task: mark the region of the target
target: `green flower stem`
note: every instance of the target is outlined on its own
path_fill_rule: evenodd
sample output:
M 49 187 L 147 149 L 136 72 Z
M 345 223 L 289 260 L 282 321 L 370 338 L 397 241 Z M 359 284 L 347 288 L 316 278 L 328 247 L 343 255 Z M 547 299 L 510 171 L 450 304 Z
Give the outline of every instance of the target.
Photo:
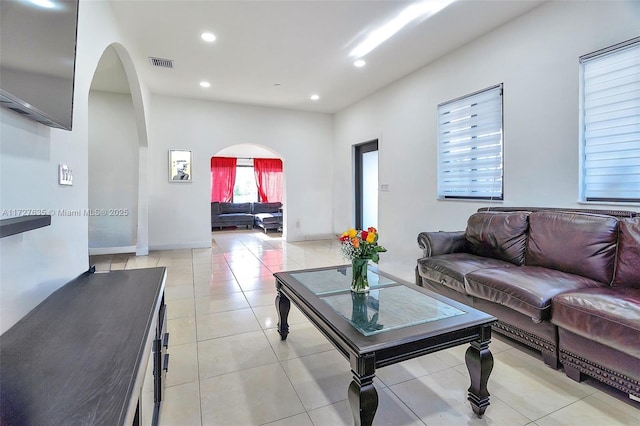
M 352 277 L 351 290 L 360 293 L 367 292 L 369 289 L 368 277 L 367 272 L 368 263 L 369 259 L 365 258 L 354 258 L 352 261 Z

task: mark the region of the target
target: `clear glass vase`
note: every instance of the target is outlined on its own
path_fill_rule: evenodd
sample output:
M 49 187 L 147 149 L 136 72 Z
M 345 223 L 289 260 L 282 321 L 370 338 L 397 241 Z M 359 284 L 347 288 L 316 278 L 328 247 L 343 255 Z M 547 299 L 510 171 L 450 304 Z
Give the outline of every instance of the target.
M 369 285 L 367 273 L 368 269 L 368 259 L 358 258 L 352 259 L 352 274 L 351 291 L 358 293 L 365 293 L 369 291 Z

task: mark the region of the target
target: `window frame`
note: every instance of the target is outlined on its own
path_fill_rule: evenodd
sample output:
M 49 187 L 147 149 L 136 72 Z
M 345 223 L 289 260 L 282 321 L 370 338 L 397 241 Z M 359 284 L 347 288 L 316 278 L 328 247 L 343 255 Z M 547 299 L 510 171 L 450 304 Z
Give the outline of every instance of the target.
M 499 201 L 504 200 L 504 84 L 500 83 L 483 89 L 439 104 L 437 110 L 437 200 L 472 200 Z M 443 125 L 450 123 L 441 121 L 443 108 L 449 105 L 465 100 L 472 102 L 479 99 L 483 95 L 493 91 L 497 91 L 499 98 L 499 126 L 500 137 L 499 160 L 499 167 L 494 163 L 492 167 L 500 171 L 500 178 L 493 177 L 494 183 L 499 179 L 500 185 L 498 195 L 494 194 L 485 196 L 479 195 L 462 195 L 446 194 L 446 190 L 442 188 L 445 180 L 442 157 L 443 147 L 445 142 L 442 138 L 444 134 L 442 130 Z M 476 141 L 479 135 L 475 134 L 470 139 Z M 465 192 L 473 192 L 472 187 L 468 187 Z M 470 144 L 469 148 L 474 149 L 478 149 Z M 498 192 L 494 187 L 493 192 Z M 477 103 L 471 103 L 472 107 Z
M 587 165 L 587 153 L 589 146 L 587 139 L 587 111 L 589 107 L 586 103 L 586 92 L 585 69 L 589 64 L 607 57 L 611 57 L 628 49 L 640 49 L 640 37 L 636 37 L 631 39 L 582 56 L 579 59 L 580 80 L 579 85 L 579 202 L 584 203 L 593 203 L 600 204 L 604 203 L 619 204 L 631 204 L 635 205 L 640 204 L 640 191 L 637 191 L 638 197 L 602 197 L 590 196 L 587 185 L 587 176 L 590 169 Z M 634 173 L 627 174 L 620 174 L 621 177 L 628 176 Z M 611 153 L 616 151 L 608 150 L 607 153 Z

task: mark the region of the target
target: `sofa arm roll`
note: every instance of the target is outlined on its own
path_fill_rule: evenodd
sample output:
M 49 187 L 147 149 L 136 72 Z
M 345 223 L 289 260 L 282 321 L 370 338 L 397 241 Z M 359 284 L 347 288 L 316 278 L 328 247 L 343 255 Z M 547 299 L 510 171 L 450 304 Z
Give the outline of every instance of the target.
M 441 231 L 437 232 L 420 232 L 417 239 L 419 247 L 423 250 L 423 256 L 426 257 L 434 256 L 444 254 L 460 252 L 466 252 L 466 246 L 465 231 L 448 232 Z

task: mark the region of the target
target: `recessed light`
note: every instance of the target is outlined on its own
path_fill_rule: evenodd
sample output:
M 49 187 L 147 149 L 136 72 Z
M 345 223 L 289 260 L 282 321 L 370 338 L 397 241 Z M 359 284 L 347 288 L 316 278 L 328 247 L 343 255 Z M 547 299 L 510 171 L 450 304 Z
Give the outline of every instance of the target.
M 208 88 L 212 85 L 208 82 L 206 81 L 202 81 L 199 83 L 201 87 L 206 88 Z
M 352 64 L 356 67 L 361 68 L 359 67 L 364 67 L 366 65 L 366 61 L 365 61 L 361 59 L 359 60 L 357 60 Z
M 210 32 L 204 32 L 201 35 L 201 37 L 204 41 L 209 42 L 213 42 L 216 40 L 216 36 L 212 33 Z
M 317 94 L 312 94 L 310 97 L 310 98 L 312 101 L 316 101 L 320 99 L 320 96 Z

